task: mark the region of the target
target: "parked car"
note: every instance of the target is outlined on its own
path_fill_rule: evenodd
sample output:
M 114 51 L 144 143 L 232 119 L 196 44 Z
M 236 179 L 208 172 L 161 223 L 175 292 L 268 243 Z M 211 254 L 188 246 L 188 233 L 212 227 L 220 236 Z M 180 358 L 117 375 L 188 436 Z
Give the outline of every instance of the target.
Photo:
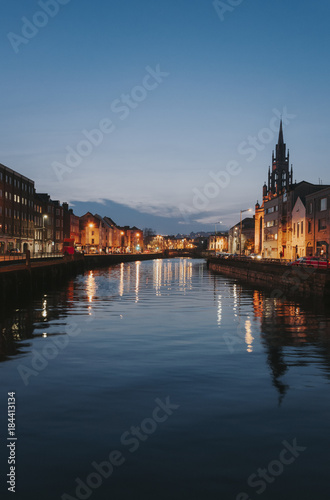
M 225 252 L 223 252 L 217 251 L 216 254 L 217 257 L 228 258 L 230 254 L 229 254 Z
M 252 253 L 248 256 L 253 259 L 258 259 L 258 260 L 262 258 L 262 256 L 260 254 Z
M 329 268 L 329 261 L 323 258 L 317 257 L 318 256 L 314 256 L 310 257 L 303 257 L 299 258 L 287 264 L 290 266 L 304 266 L 325 269 Z
M 15 254 L 19 254 L 22 252 L 17 248 L 12 248 L 7 252 L 11 255 Z

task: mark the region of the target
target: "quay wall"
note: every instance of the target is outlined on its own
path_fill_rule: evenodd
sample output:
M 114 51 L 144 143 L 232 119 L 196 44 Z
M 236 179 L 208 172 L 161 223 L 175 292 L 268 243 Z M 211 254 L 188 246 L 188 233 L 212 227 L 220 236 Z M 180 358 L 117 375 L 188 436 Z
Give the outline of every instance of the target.
M 303 296 L 307 297 L 314 296 L 330 298 L 330 269 L 325 270 L 300 266 L 291 267 L 279 262 L 255 261 L 251 259 L 239 259 L 209 258 L 207 261 L 208 268 L 214 272 L 223 274 L 227 276 L 239 279 L 251 285 L 255 285 L 266 288 L 270 290 L 274 298 L 281 298 L 297 296 Z

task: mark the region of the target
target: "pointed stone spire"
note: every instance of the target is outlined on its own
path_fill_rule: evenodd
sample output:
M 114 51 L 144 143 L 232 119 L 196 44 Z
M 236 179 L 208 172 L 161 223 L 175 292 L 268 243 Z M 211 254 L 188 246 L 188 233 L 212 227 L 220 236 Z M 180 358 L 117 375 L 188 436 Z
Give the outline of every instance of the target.
M 281 119 L 280 123 L 280 127 L 278 141 L 278 145 L 280 145 L 284 144 L 283 136 L 283 132 L 282 119 Z
M 285 161 L 286 153 L 286 146 L 284 142 L 283 135 L 283 131 L 282 120 L 281 118 L 280 125 L 279 134 L 278 138 L 278 142 L 276 146 L 276 161 L 279 162 L 283 162 Z

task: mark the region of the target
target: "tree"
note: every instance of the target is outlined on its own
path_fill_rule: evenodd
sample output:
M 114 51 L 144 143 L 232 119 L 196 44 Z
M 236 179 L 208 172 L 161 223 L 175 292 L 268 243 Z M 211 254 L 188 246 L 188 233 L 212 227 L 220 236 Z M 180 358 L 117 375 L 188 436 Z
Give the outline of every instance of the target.
M 143 231 L 143 237 L 145 246 L 146 246 L 151 243 L 152 240 L 156 234 L 156 232 L 151 228 L 144 228 Z

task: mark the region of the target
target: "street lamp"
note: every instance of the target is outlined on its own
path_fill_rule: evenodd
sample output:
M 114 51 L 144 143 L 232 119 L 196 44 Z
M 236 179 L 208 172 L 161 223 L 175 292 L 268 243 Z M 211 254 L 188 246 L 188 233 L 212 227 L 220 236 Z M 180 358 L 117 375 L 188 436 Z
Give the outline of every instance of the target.
M 123 231 L 121 231 L 121 253 L 123 253 L 124 249 L 124 238 L 125 232 Z
M 43 218 L 42 234 L 42 253 L 44 253 L 45 236 L 45 219 L 48 219 L 48 216 L 47 215 L 43 215 L 42 220 Z
M 249 212 L 253 210 L 250 208 L 248 209 L 240 210 L 240 257 L 242 253 L 242 213 L 245 212 Z
M 218 224 L 222 224 L 222 221 L 217 221 L 219 222 L 215 222 L 215 240 L 214 245 L 215 255 L 216 253 L 216 233 L 217 235 L 216 230 L 216 225 Z

